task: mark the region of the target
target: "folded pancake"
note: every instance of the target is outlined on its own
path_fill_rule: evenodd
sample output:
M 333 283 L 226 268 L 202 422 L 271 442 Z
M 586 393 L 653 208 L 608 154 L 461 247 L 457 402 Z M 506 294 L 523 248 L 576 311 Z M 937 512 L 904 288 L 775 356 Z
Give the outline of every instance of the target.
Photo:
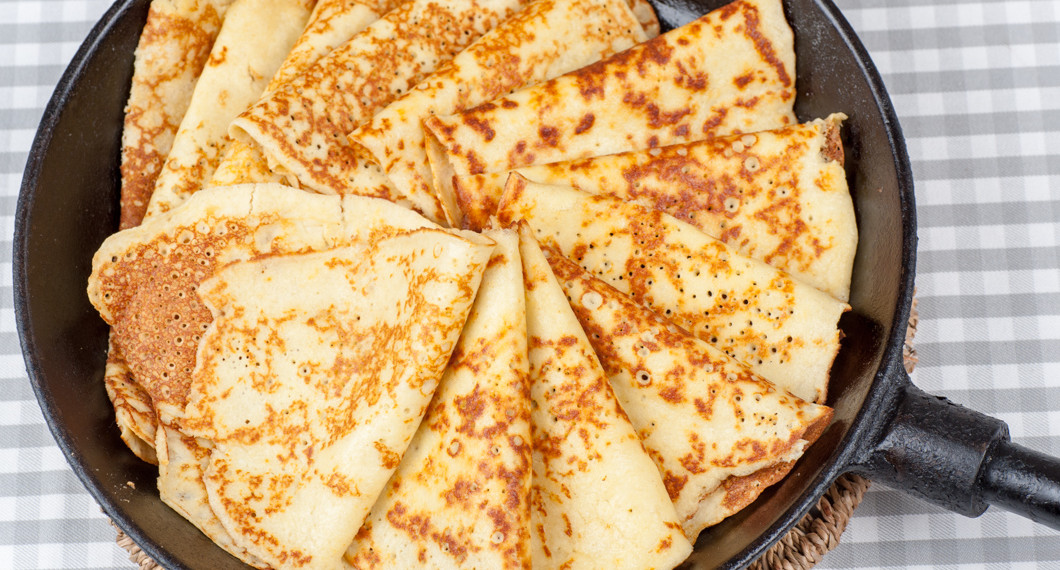
M 259 568 L 269 568 L 266 563 L 237 544 L 215 515 L 209 503 L 203 477 L 208 466 L 212 447 L 210 442 L 185 435 L 175 426 L 158 423 L 155 444 L 158 454 L 159 477 L 157 482 L 160 497 L 164 503 L 194 525 L 216 544 L 237 558 L 250 565 Z
M 134 378 L 118 350 L 109 346 L 104 375 L 104 386 L 114 408 L 116 421 L 121 438 L 133 453 L 146 462 L 153 464 L 158 464 L 154 441 L 156 433 L 157 419 L 149 396 Z
M 628 151 L 703 139 L 709 136 L 769 129 L 796 122 L 792 110 L 795 95 L 793 37 L 779 0 L 738 0 L 701 18 L 605 60 L 541 84 L 454 115 L 432 117 L 425 122 L 430 132 L 428 150 L 436 186 L 451 193 L 452 177 L 511 170 L 518 167 Z
M 132 370 L 151 397 L 163 423 L 182 416 L 190 373 L 195 363 L 195 348 L 211 318 L 195 292 L 199 284 L 224 264 L 272 253 L 287 253 L 327 249 L 364 236 L 386 235 L 434 225 L 414 212 L 384 201 L 358 197 L 341 198 L 310 194 L 272 183 L 208 189 L 198 194 L 181 207 L 138 226 L 110 236 L 94 256 L 88 291 L 90 299 L 114 331 L 114 340 Z
M 837 325 L 840 314 L 849 308 L 846 304 L 762 262 L 746 257 L 688 224 L 657 210 L 609 197 L 590 195 L 571 188 L 533 183 L 513 173 L 497 215 L 503 225 L 525 219 L 540 240 L 557 246 L 563 253 L 598 278 L 673 321 L 677 325 L 742 362 L 774 384 L 806 400 L 821 403 L 825 398 L 830 368 L 838 350 L 840 333 Z
M 202 284 L 198 291 L 214 317 L 201 342 L 183 427 L 186 433 L 214 442 L 204 478 L 211 508 L 236 543 L 275 567 L 340 568 L 345 551 L 399 462 L 419 424 L 460 334 L 494 244 L 476 233 L 423 229 L 378 240 L 359 240 L 351 245 L 320 252 L 272 255 L 227 265 Z
M 266 95 L 292 80 L 322 57 L 347 41 L 398 4 L 397 0 L 320 0 L 316 5 L 303 32 L 265 89 Z M 236 140 L 229 144 L 220 163 L 211 178 L 210 185 L 219 186 L 258 182 L 284 182 L 283 176 L 270 171 L 267 160 L 259 148 L 250 141 Z
M 769 485 L 783 477 L 809 444 L 816 440 L 831 419 L 831 408 L 807 402 L 776 387 L 716 348 L 686 333 L 624 294 L 585 272 L 580 266 L 547 247 L 544 253 L 609 377 L 614 392 L 659 469 L 689 540 L 694 542 L 702 528 L 713 525 L 751 503 Z
M 309 69 L 247 110 L 232 123 L 231 134 L 237 139 L 254 141 L 264 151 L 272 171 L 288 177 L 287 182 L 322 193 L 367 195 L 395 199 L 396 195 L 379 167 L 348 143 L 345 136 L 403 93 L 519 7 L 519 0 L 410 0 L 384 16 L 348 42 L 321 59 Z M 437 220 L 438 213 L 424 212 Z
M 145 212 L 157 178 L 172 146 L 174 137 L 191 100 L 193 91 L 221 27 L 226 11 L 232 0 L 152 0 L 136 51 L 130 94 L 125 109 L 121 155 L 121 201 L 120 228 L 125 229 L 139 224 Z
M 348 41 L 381 17 L 401 4 L 403 0 L 318 0 L 303 32 L 270 82 L 268 92 L 288 83 L 323 57 Z
M 257 99 L 301 33 L 312 8 L 312 0 L 236 0 L 228 9 L 224 22 L 174 140 L 172 149 L 165 162 L 148 205 L 146 216 L 153 216 L 170 210 L 202 187 L 210 178 L 228 141 L 227 131 L 230 121 Z
M 485 234 L 499 244 L 491 258 L 464 329 L 426 415 L 396 471 L 344 557 L 354 568 L 528 568 L 530 564 L 530 528 L 531 440 L 524 295 L 517 235 L 510 231 L 492 231 Z
M 527 330 L 532 401 L 533 479 L 531 494 L 532 556 L 533 568 L 601 568 L 616 569 L 673 568 L 687 557 L 693 548 L 683 534 L 678 519 L 658 471 L 614 395 L 605 374 L 539 247 L 530 232 L 521 230 L 520 243 L 526 291 Z
M 433 114 L 447 114 L 469 108 L 528 85 L 557 76 L 644 41 L 647 37 L 625 0 L 536 0 L 488 32 L 408 93 L 375 115 L 373 119 L 349 135 L 350 141 L 364 147 L 387 174 L 397 191 L 414 203 L 420 211 L 437 211 L 439 205 L 427 159 L 422 121 Z M 459 218 L 454 216 L 455 204 L 446 204 L 443 196 L 447 222 L 456 227 Z
M 586 192 L 637 201 L 686 221 L 749 257 L 760 259 L 843 301 L 847 301 L 857 238 L 854 210 L 845 175 L 839 130 L 843 115 L 839 114 L 824 119 L 771 131 L 725 137 L 655 149 L 517 169 L 519 174 L 535 182 L 572 186 Z M 456 193 L 468 227 L 477 229 L 486 226 L 502 194 L 507 172 L 456 178 Z
M 156 410 L 160 426 L 176 431 L 185 408 L 197 346 L 212 317 L 196 293 L 197 287 L 219 267 L 231 262 L 268 254 L 326 249 L 365 236 L 382 236 L 434 225 L 412 211 L 385 201 L 356 197 L 327 197 L 277 185 L 261 184 L 208 189 L 196 194 L 178 208 L 108 238 L 95 255 L 88 290 L 89 297 L 106 322 L 112 326 L 112 343 L 120 352 Z M 169 457 L 164 449 L 156 450 L 160 467 L 159 490 L 164 501 L 183 513 L 201 517 L 209 514 L 198 460 L 204 452 L 193 437 L 178 441 L 184 450 L 177 458 Z M 210 536 L 217 522 L 208 517 L 189 519 Z M 181 437 L 179 433 L 170 434 L 169 439 Z

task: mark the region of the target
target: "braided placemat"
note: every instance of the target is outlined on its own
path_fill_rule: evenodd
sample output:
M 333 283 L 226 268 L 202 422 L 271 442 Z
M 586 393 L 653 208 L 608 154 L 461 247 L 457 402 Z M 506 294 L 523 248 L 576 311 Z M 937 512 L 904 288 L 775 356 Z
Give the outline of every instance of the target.
M 839 477 L 811 511 L 786 535 L 750 566 L 752 570 L 805 570 L 813 567 L 830 551 L 836 547 L 855 509 L 859 504 L 870 484 L 869 480 L 855 474 L 846 474 Z M 141 550 L 136 543 L 115 525 L 117 532 L 117 544 L 130 553 L 128 558 L 142 570 L 163 570 L 161 566 Z M 911 373 L 917 363 L 917 355 L 912 343 L 918 322 L 917 299 L 913 299 L 903 352 L 906 370 Z

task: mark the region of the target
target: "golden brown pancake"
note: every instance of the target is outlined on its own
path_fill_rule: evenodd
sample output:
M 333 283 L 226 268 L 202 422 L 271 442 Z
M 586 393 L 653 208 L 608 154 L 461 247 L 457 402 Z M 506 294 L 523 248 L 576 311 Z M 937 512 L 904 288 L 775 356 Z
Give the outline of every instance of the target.
M 223 264 L 277 252 L 313 251 L 347 243 L 359 236 L 385 235 L 433 225 L 419 215 L 385 201 L 354 197 L 324 197 L 277 185 L 262 184 L 208 189 L 193 196 L 182 206 L 108 238 L 94 258 L 94 271 L 89 282 L 89 297 L 112 328 L 112 339 L 154 406 L 160 423 L 155 443 L 171 441 L 179 453 L 173 457 L 164 447 L 156 450 L 160 468 L 158 485 L 162 498 L 220 544 L 230 544 L 208 506 L 202 479 L 202 460 L 209 452 L 194 438 L 185 437 L 177 431 L 183 414 L 199 341 L 212 319 L 196 292 L 197 286 Z
M 510 231 L 491 231 L 484 234 L 498 243 L 459 341 L 428 411 L 400 464 L 344 557 L 354 568 L 528 568 L 530 564 L 530 525 L 531 443 L 524 293 L 517 235 Z
M 291 49 L 284 62 L 270 82 L 268 91 L 272 91 L 279 87 L 288 83 L 311 66 L 322 57 L 341 46 L 372 23 L 401 4 L 404 0 L 317 0 L 304 31 Z
M 146 462 L 157 465 L 158 461 L 154 447 L 157 419 L 149 396 L 134 378 L 120 354 L 113 346 L 109 346 L 104 375 L 104 385 L 114 408 L 116 422 L 119 428 L 121 438 L 133 453 Z
M 278 185 L 258 184 L 204 190 L 185 205 L 169 214 L 109 237 L 94 257 L 93 273 L 89 282 L 89 297 L 104 319 L 113 326 L 115 343 L 151 398 L 163 423 L 182 416 L 196 347 L 211 318 L 194 291 L 221 265 L 266 254 L 321 250 L 347 242 L 358 236 L 383 235 L 433 225 L 421 216 L 388 202 L 356 197 L 345 199 L 310 194 Z
M 537 0 L 484 35 L 401 98 L 380 111 L 373 119 L 350 134 L 350 141 L 365 148 L 386 173 L 398 192 L 415 204 L 420 211 L 441 213 L 443 205 L 449 225 L 458 225 L 459 216 L 454 216 L 455 205 L 448 204 L 443 195 L 441 204 L 432 183 L 426 152 L 422 120 L 434 114 L 447 114 L 472 107 L 531 84 L 557 76 L 627 48 L 648 38 L 625 0 Z
M 687 557 L 692 548 L 685 536 L 658 471 L 616 399 L 605 374 L 549 266 L 528 229 L 519 236 L 526 291 L 528 341 L 532 406 L 533 478 L 531 494 L 532 558 L 534 568 L 603 568 L 614 569 L 673 568 Z
M 164 503 L 194 525 L 216 544 L 237 558 L 254 567 L 265 568 L 267 564 L 236 544 L 232 537 L 225 529 L 209 504 L 206 489 L 203 483 L 203 475 L 207 467 L 212 449 L 210 442 L 184 435 L 177 427 L 159 422 L 155 443 L 158 453 L 159 476 L 157 483 L 160 497 Z
M 348 144 L 345 136 L 434 70 L 519 7 L 519 0 L 411 0 L 388 13 L 345 44 L 330 53 L 292 81 L 257 103 L 233 122 L 231 132 L 236 139 L 255 141 L 267 157 L 272 171 L 285 176 L 288 183 L 322 193 L 368 195 L 394 200 L 398 199 L 385 176 L 378 167 Z
M 452 177 L 505 171 L 524 166 L 655 147 L 725 134 L 763 130 L 795 123 L 792 107 L 795 95 L 793 39 L 779 0 L 738 0 L 697 20 L 595 64 L 457 114 L 432 117 L 425 122 L 430 132 L 429 156 L 436 186 L 451 193 Z
M 782 477 L 829 423 L 832 409 L 810 403 L 776 387 L 721 351 L 692 336 L 598 279 L 593 278 L 574 262 L 545 247 L 546 257 L 600 360 L 617 397 L 659 469 L 689 541 L 694 542 L 700 531 L 749 505 L 771 482 Z
M 826 119 L 757 133 L 731 136 L 655 149 L 516 169 L 519 174 L 534 182 L 573 186 L 582 191 L 636 201 L 672 215 L 695 226 L 745 255 L 768 263 L 843 301 L 847 301 L 857 238 L 854 211 L 845 176 L 839 130 L 843 115 L 837 114 Z M 456 179 L 456 192 L 468 227 L 485 228 L 502 194 L 507 172 L 463 177 Z
M 824 402 L 830 368 L 839 346 L 838 316 L 850 307 L 766 264 L 744 256 L 689 224 L 657 210 L 609 197 L 590 195 L 572 188 L 538 184 L 512 174 L 497 217 L 505 225 L 525 219 L 540 240 L 556 245 L 563 253 L 598 278 L 673 321 L 677 325 L 742 362 L 764 378 L 806 400 Z
M 207 182 L 218 164 L 228 140 L 227 131 L 229 122 L 258 98 L 302 32 L 315 0 L 236 0 L 227 11 L 225 20 L 174 140 L 173 147 L 165 162 L 148 205 L 146 216 L 153 216 L 167 211 L 178 205 Z
M 138 226 L 145 212 L 157 178 L 172 146 L 174 137 L 191 100 L 192 94 L 221 26 L 227 9 L 232 0 L 152 0 L 136 51 L 131 91 L 125 110 L 122 143 L 120 229 Z
M 398 4 L 397 0 L 322 0 L 317 3 L 303 32 L 265 89 L 264 96 L 291 81 L 325 55 L 344 43 Z M 219 186 L 261 182 L 284 182 L 284 176 L 271 172 L 266 158 L 259 147 L 251 141 L 237 140 L 230 142 L 219 165 L 211 178 L 210 185 Z
M 213 442 L 204 478 L 210 506 L 235 543 L 276 568 L 341 568 L 342 556 L 402 457 L 418 426 L 460 334 L 494 244 L 476 233 L 423 229 L 379 239 L 353 241 L 351 245 L 318 252 L 270 255 L 222 267 L 198 289 L 213 318 L 201 344 L 183 425 L 185 432 Z

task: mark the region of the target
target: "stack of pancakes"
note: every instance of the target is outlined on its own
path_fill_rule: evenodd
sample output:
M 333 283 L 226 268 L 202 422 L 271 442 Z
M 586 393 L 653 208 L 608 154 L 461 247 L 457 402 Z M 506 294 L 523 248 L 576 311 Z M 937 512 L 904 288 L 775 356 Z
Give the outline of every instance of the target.
M 123 438 L 136 455 L 158 465 L 160 497 L 232 555 L 255 567 L 556 567 L 672 568 L 684 560 L 700 532 L 751 503 L 785 474 L 828 425 L 833 412 L 824 404 L 858 237 L 843 165 L 840 113 L 801 125 L 794 120 L 794 42 L 779 0 L 739 0 L 661 36 L 650 5 L 619 0 L 154 0 L 139 45 L 123 140 L 122 228 L 97 251 L 87 293 L 112 330 L 105 382 Z

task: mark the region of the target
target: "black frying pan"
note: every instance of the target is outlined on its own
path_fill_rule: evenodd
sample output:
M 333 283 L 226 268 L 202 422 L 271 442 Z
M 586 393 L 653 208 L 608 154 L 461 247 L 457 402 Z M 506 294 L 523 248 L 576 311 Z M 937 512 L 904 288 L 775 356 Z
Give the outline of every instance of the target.
M 848 175 L 857 212 L 860 235 L 851 293 L 852 310 L 839 322 L 846 336 L 833 369 L 829 404 L 835 408 L 835 421 L 783 482 L 769 489 L 751 507 L 702 533 L 690 562 L 697 566 L 734 568 L 747 565 L 782 536 L 812 508 L 837 477 L 851 470 L 972 517 L 992 503 L 1060 529 L 1060 462 L 1010 443 L 1006 424 L 924 393 L 912 386 L 902 366 L 902 347 L 913 289 L 916 232 L 911 173 L 899 124 L 878 74 L 858 39 L 830 0 L 786 0 L 786 13 L 796 35 L 798 115 L 803 121 L 841 110 L 851 117 L 844 128 Z M 94 251 L 117 228 L 120 129 L 132 71 L 133 52 L 146 16 L 148 0 L 119 0 L 94 28 L 68 68 L 47 107 L 29 158 L 18 203 L 14 244 L 14 296 L 19 331 L 29 376 L 53 434 L 78 476 L 112 519 L 156 560 L 171 568 L 217 568 L 239 564 L 159 500 L 155 484 L 156 469 L 133 456 L 120 440 L 102 382 L 108 332 L 84 293 Z M 658 0 L 654 3 L 666 29 L 688 22 L 725 0 Z

